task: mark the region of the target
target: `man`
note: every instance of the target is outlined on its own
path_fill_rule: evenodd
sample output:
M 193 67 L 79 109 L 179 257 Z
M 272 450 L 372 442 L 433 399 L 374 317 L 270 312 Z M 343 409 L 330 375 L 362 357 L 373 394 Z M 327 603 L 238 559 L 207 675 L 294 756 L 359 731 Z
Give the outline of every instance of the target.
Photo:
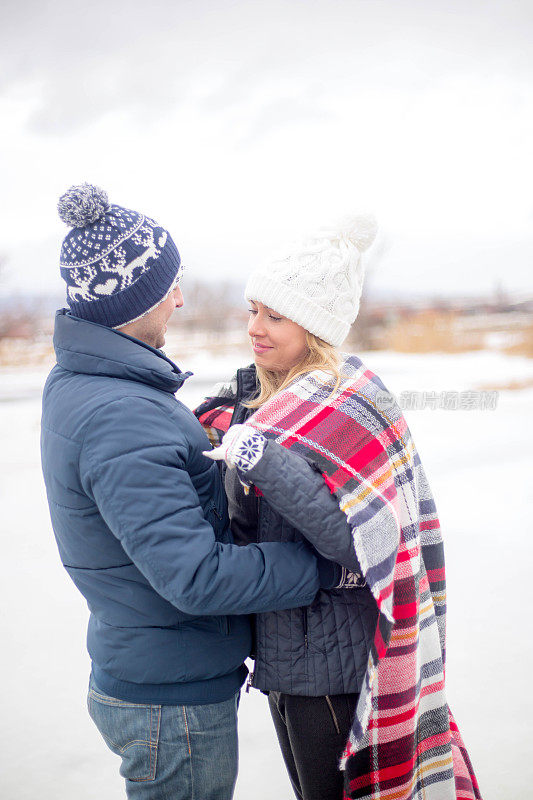
M 90 613 L 87 643 L 92 662 L 88 710 L 109 747 L 121 756 L 128 797 L 219 800 L 232 797 L 237 769 L 236 708 L 251 644 L 248 613 L 303 606 L 312 602 L 319 588 L 337 586 L 340 567 L 315 556 L 305 543 L 263 543 L 239 547 L 231 543 L 226 502 L 217 466 L 202 454 L 210 445 L 195 416 L 173 396 L 187 377 L 161 351 L 170 314 L 182 305 L 180 256 L 168 232 L 147 216 L 108 203 L 106 193 L 86 183 L 63 194 L 58 206 L 61 218 L 72 227 L 63 243 L 60 263 L 70 309 L 57 312 L 54 342 L 57 360 L 44 389 L 41 445 L 43 470 L 54 531 L 64 566 L 88 602 Z

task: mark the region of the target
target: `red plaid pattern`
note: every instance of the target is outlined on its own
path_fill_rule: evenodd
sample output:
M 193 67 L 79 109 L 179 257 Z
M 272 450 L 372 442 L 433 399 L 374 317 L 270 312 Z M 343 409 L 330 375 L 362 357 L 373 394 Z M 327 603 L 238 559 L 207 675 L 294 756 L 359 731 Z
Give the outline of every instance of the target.
M 446 700 L 444 685 L 446 593 L 443 544 L 436 508 L 416 447 L 398 404 L 390 402 L 384 412 L 378 398 L 386 391 L 381 381 L 354 356 L 348 356 L 342 366 L 343 381 L 332 394 L 330 377 L 319 370 L 301 377 L 257 411 L 247 422 L 268 437 L 316 462 L 352 526 L 357 557 L 380 612 L 367 669 L 352 729 L 340 766 L 345 772 L 345 797 L 365 800 L 473 800 L 481 797 L 473 768 Z M 227 396 L 221 416 L 210 416 L 209 425 L 221 431 L 231 417 Z M 199 419 L 207 423 L 209 412 Z

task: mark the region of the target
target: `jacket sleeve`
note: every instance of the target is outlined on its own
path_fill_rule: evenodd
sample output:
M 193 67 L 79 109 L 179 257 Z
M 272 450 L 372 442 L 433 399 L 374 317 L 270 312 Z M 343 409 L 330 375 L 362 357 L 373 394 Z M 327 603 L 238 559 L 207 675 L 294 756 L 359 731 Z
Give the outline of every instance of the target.
M 260 489 L 269 504 L 308 539 L 318 552 L 326 558 L 338 563 L 352 572 L 360 574 L 361 570 L 355 551 L 350 526 L 345 514 L 340 508 L 336 499 L 331 493 L 322 476 L 308 461 L 283 447 L 274 441 L 268 440 L 260 459 L 253 467 L 242 474 L 245 480 L 252 483 Z
M 180 421 L 146 398 L 128 397 L 110 403 L 93 417 L 83 442 L 80 459 L 80 475 L 84 489 L 93 500 L 109 529 L 119 540 L 126 553 L 159 594 L 185 613 L 197 615 L 214 614 L 242 614 L 303 606 L 312 602 L 319 588 L 317 563 L 309 548 L 301 543 L 272 543 L 252 544 L 245 547 L 217 542 L 212 527 L 205 518 L 198 496 L 186 467 L 189 458 L 203 458 L 181 430 Z M 199 425 L 192 416 L 185 424 Z M 206 472 L 214 466 L 206 459 Z

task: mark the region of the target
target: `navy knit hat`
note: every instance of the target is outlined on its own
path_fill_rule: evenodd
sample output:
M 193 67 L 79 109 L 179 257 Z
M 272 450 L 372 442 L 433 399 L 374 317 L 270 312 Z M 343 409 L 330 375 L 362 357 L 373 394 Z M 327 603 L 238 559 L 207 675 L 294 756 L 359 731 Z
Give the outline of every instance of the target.
M 139 319 L 162 302 L 170 293 L 181 276 L 182 269 L 180 255 L 168 232 L 152 219 L 141 214 L 109 203 L 106 192 L 95 186 L 86 183 L 71 187 L 58 201 L 59 217 L 73 228 L 64 239 L 60 259 L 61 274 L 67 285 L 67 299 L 71 312 L 78 317 L 113 328 L 119 327 Z

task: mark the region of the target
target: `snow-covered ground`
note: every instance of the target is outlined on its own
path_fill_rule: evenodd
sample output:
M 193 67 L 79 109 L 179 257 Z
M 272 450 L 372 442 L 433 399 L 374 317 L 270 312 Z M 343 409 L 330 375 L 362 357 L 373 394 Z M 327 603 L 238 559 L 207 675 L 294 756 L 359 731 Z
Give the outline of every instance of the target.
M 425 408 L 405 412 L 422 457 L 436 499 L 446 544 L 449 607 L 447 684 L 449 700 L 476 768 L 485 800 L 530 799 L 533 783 L 531 748 L 533 739 L 531 678 L 532 648 L 528 607 L 533 559 L 531 471 L 533 390 L 501 391 L 494 410 L 450 410 Z M 38 445 L 41 389 L 45 370 L 18 370 L 0 371 L 0 432 L 1 436 L 0 495 L 2 566 L 0 589 L 1 661 L 0 796 L 4 800 L 95 800 L 108 800 L 125 796 L 116 758 L 106 749 L 84 708 L 89 665 L 85 649 L 86 606 L 60 565 L 51 530 L 40 471 Z M 363 359 L 398 397 L 404 391 L 459 391 L 532 379 L 533 361 L 487 352 L 452 355 L 403 355 L 392 353 L 367 353 Z M 235 799 L 287 800 L 292 796 L 275 741 L 264 696 L 254 692 L 243 694 L 240 715 L 241 766 Z M 243 359 L 199 354 L 182 367 L 196 371 L 179 395 L 189 406 L 197 402 L 209 384 L 227 376 Z

